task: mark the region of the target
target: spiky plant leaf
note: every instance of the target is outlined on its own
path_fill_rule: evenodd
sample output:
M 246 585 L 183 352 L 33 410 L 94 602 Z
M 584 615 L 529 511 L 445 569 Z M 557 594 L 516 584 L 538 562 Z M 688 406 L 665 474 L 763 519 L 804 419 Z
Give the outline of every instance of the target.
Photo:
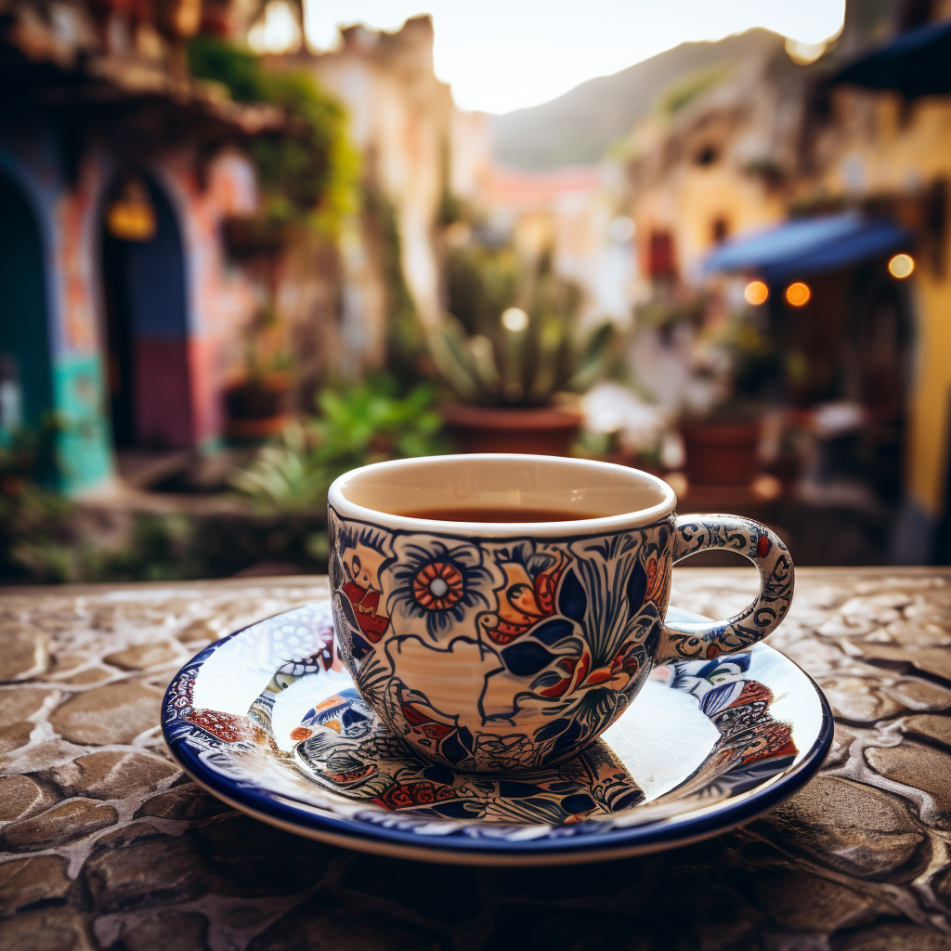
M 489 338 L 481 334 L 475 334 L 468 340 L 468 347 L 477 379 L 485 391 L 491 394 L 497 393 L 501 387 L 501 377 L 492 342 Z
M 609 347 L 614 334 L 614 328 L 612 323 L 608 321 L 598 326 L 588 339 L 581 359 L 574 373 L 568 382 L 567 388 L 573 391 L 580 392 L 590 387 L 604 371 L 609 352 Z
M 440 326 L 430 334 L 429 341 L 430 351 L 438 369 L 445 379 L 463 399 L 473 400 L 478 398 L 480 389 L 477 377 L 471 365 L 465 330 L 459 322 L 450 315 L 446 315 Z

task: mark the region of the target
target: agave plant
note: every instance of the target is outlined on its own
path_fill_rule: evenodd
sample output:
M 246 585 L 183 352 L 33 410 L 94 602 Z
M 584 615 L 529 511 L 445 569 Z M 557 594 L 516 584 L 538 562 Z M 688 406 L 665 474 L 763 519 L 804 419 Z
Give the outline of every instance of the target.
M 429 349 L 439 371 L 463 402 L 491 405 L 548 406 L 557 392 L 584 392 L 605 370 L 613 327 L 608 321 L 585 333 L 578 329 L 577 314 L 581 294 L 575 285 L 554 275 L 546 260 L 527 276 L 517 277 L 503 255 L 480 253 L 457 259 L 450 268 L 449 304 L 456 314 L 446 314 L 441 323 L 429 336 Z

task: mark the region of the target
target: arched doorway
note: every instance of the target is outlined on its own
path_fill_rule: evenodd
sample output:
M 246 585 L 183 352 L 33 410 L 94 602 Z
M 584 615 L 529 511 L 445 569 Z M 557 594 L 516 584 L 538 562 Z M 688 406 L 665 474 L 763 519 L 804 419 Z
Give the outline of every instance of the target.
M 856 298 L 861 302 L 860 309 L 854 317 L 850 336 L 851 366 L 847 368 L 848 395 L 858 401 L 865 411 L 867 419 L 863 468 L 881 498 L 895 502 L 901 498 L 904 488 L 904 468 L 908 397 L 911 389 L 913 332 L 912 307 L 907 286 L 887 277 L 885 261 L 880 260 L 877 268 L 870 267 L 860 270 L 856 283 Z
M 0 438 L 7 439 L 20 427 L 35 430 L 41 426 L 44 416 L 52 407 L 52 389 L 45 273 L 41 236 L 36 218 L 23 191 L 10 177 L 0 171 Z
M 102 215 L 102 259 L 108 346 L 107 373 L 113 436 L 117 448 L 171 449 L 192 447 L 194 440 L 189 376 L 184 251 L 177 215 L 163 190 L 148 176 L 134 169 L 118 174 L 107 196 Z

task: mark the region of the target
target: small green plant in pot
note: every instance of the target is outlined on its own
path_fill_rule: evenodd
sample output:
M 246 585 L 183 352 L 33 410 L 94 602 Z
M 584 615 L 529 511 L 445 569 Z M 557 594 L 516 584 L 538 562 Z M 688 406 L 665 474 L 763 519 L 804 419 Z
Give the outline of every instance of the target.
M 698 375 L 706 380 L 711 397 L 705 407 L 688 409 L 680 423 L 685 448 L 687 477 L 692 484 L 748 486 L 756 474 L 763 411 L 782 375 L 781 357 L 773 339 L 757 326 L 756 315 L 742 313 L 729 316 L 723 331 L 706 341 L 707 358 Z
M 224 396 L 227 416 L 227 430 L 229 437 L 237 441 L 260 440 L 280 433 L 287 424 L 292 383 L 292 361 L 284 342 L 285 330 L 273 309 L 263 306 L 248 325 L 245 343 L 245 368 L 242 377 L 226 389 Z
M 554 274 L 546 257 L 526 273 L 520 271 L 512 252 L 472 249 L 456 254 L 449 271 L 449 302 L 451 311 L 428 339 L 434 362 L 458 399 L 443 408 L 445 421 L 461 449 L 468 452 L 519 452 L 565 455 L 580 426 L 581 413 L 565 404 L 565 395 L 583 393 L 604 372 L 612 329 L 608 322 L 585 334 L 576 327 L 580 293 L 575 286 Z
M 289 424 L 277 439 L 260 449 L 252 463 L 233 474 L 232 485 L 262 510 L 310 511 L 324 519 L 327 489 L 333 480 L 350 469 L 387 459 L 439 454 L 449 449 L 440 432 L 442 421 L 434 406 L 434 387 L 430 384 L 422 384 L 403 396 L 392 377 L 380 376 L 343 389 L 326 388 L 317 397 L 318 416 Z

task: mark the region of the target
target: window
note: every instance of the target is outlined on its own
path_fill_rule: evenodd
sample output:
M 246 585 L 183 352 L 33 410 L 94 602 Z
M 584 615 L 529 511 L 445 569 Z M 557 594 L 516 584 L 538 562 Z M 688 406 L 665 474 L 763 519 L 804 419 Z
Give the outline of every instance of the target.
M 656 230 L 651 233 L 649 243 L 648 266 L 647 270 L 651 278 L 673 277 L 675 273 L 675 265 L 673 239 L 671 234 L 664 230 Z

